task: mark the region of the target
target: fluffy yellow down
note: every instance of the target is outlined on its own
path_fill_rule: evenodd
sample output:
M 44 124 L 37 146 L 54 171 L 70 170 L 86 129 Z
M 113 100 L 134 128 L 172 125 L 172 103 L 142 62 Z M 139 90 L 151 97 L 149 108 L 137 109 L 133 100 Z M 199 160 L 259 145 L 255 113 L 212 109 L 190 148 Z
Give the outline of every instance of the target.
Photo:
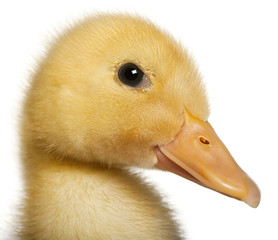
M 22 156 L 26 197 L 24 203 L 22 218 L 20 222 L 22 229 L 18 235 L 22 239 L 46 240 L 51 239 L 63 240 L 80 239 L 181 239 L 177 224 L 172 218 L 170 209 L 162 203 L 162 199 L 151 186 L 144 183 L 141 178 L 126 171 L 125 166 L 135 166 L 153 168 L 157 161 L 153 150 L 154 146 L 171 142 L 183 124 L 183 112 L 185 107 L 193 115 L 203 120 L 207 119 L 209 113 L 206 95 L 199 73 L 187 52 L 169 35 L 144 19 L 127 15 L 106 15 L 92 17 L 70 29 L 54 42 L 33 78 L 26 96 L 22 118 Z M 151 81 L 151 87 L 144 89 L 134 89 L 123 85 L 117 77 L 117 69 L 123 62 L 134 62 L 141 68 Z

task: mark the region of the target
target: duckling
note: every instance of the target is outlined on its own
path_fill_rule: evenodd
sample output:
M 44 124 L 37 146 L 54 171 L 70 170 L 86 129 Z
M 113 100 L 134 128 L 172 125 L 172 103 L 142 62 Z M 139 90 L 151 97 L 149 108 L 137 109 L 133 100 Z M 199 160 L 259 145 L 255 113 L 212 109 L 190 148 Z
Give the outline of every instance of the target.
M 260 200 L 260 192 L 257 186 L 236 163 L 207 120 L 209 115 L 209 106 L 204 85 L 197 68 L 187 51 L 167 33 L 161 30 L 149 21 L 140 17 L 121 14 L 104 14 L 91 17 L 68 30 L 53 44 L 34 75 L 27 92 L 23 110 L 21 126 L 23 174 L 25 185 L 25 197 L 23 206 L 19 238 L 37 240 L 62 239 L 182 239 L 182 232 L 171 211 L 154 188 L 143 181 L 141 177 L 129 171 L 129 167 L 136 167 L 169 171 L 218 192 L 243 201 L 253 207 L 257 207 Z

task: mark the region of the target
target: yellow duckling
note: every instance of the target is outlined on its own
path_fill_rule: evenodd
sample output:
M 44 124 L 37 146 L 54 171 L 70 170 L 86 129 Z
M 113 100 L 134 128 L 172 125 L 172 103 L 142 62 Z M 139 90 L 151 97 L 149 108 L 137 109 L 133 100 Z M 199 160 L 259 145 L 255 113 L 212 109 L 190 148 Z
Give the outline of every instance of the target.
M 66 32 L 60 39 L 55 42 L 34 76 L 25 102 L 22 123 L 22 151 L 26 189 L 26 193 L 19 237 L 23 239 L 45 240 L 100 239 L 182 239 L 178 225 L 171 216 L 171 212 L 154 189 L 148 185 L 138 176 L 130 173 L 126 167 L 133 166 L 144 168 L 158 168 L 172 172 L 224 194 L 244 201 L 255 208 L 260 202 L 260 192 L 256 185 L 239 167 L 207 121 L 209 111 L 206 93 L 197 69 L 187 52 L 166 33 L 160 30 L 147 20 L 126 15 L 100 15 L 89 19 Z

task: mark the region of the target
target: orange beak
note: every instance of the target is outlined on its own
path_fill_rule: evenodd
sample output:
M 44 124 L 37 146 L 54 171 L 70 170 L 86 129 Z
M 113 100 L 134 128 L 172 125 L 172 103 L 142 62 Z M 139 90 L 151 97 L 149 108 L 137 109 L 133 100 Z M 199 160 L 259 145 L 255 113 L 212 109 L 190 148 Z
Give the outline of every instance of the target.
M 199 184 L 234 198 L 242 200 L 252 207 L 258 207 L 260 200 L 260 191 L 255 183 L 237 164 L 225 146 L 216 134 L 214 130 L 209 123 L 200 120 L 192 116 L 185 109 L 185 123 L 173 141 L 156 149 L 156 154 L 158 161 L 157 166 L 158 168 L 172 172 Z

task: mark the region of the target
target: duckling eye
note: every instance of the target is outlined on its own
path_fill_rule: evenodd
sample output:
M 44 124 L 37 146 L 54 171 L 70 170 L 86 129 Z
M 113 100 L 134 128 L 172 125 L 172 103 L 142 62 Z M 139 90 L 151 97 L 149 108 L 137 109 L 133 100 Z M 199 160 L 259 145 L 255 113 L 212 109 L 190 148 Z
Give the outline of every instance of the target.
M 136 88 L 143 88 L 149 85 L 149 84 L 145 82 L 148 80 L 148 79 L 144 73 L 136 64 L 131 63 L 128 63 L 121 65 L 118 71 L 118 79 L 124 84 L 131 87 Z

